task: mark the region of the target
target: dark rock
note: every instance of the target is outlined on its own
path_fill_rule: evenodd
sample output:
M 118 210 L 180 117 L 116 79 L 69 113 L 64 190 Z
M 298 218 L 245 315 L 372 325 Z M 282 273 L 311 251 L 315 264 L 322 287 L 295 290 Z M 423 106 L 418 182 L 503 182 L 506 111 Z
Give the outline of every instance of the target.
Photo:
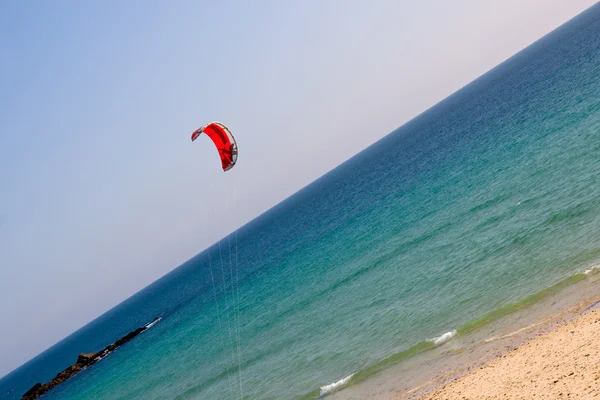
M 50 390 L 91 365 L 105 357 L 117 348 L 129 341 L 139 334 L 146 330 L 150 324 L 154 323 L 160 319 L 159 317 L 155 317 L 151 323 L 146 325 L 131 332 L 126 335 L 112 344 L 107 346 L 101 351 L 93 353 L 80 353 L 75 364 L 72 365 L 60 372 L 49 382 L 45 384 L 37 383 L 22 396 L 21 400 L 33 400 L 38 398 Z
M 38 390 L 38 389 L 42 387 L 42 384 L 38 382 L 30 389 L 25 393 L 23 397 L 26 397 L 32 394 Z

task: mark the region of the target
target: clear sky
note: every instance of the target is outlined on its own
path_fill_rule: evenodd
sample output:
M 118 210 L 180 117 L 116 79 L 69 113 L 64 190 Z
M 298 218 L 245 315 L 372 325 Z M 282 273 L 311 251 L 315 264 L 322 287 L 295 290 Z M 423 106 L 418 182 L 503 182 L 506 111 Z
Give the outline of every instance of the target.
M 596 2 L 591 0 L 426 0 L 183 1 L 74 1 L 3 1 L 0 7 L 0 377 L 200 252 L 205 246 L 247 222 Z M 241 150 L 236 168 L 224 174 L 214 148 L 205 136 L 192 144 L 191 131 L 214 119 L 230 125 Z

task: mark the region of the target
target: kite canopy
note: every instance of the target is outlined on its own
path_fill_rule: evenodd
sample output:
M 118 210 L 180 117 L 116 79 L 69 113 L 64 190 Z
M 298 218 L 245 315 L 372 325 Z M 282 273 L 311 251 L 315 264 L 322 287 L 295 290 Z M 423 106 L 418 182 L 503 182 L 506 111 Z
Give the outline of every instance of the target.
M 214 121 L 203 126 L 192 133 L 191 140 L 194 141 L 199 137 L 201 133 L 205 133 L 214 143 L 219 153 L 221 159 L 223 171 L 228 171 L 234 166 L 237 160 L 238 150 L 236 142 L 234 137 L 230 130 L 222 123 Z

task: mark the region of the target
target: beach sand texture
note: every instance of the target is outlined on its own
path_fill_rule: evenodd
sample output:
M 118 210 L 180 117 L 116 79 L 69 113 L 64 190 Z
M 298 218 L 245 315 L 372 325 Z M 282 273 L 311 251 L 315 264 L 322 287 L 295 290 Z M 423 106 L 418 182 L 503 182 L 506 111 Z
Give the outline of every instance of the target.
M 551 331 L 534 339 L 435 391 L 423 396 L 421 400 L 490 399 L 581 399 L 600 398 L 600 310 L 592 310 Z

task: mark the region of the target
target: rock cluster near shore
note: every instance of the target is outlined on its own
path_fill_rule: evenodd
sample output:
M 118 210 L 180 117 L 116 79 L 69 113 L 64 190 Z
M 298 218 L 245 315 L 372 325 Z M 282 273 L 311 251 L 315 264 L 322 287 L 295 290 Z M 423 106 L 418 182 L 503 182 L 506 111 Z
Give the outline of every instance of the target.
M 161 318 L 156 317 L 152 322 L 129 333 L 112 344 L 106 346 L 103 350 L 93 353 L 83 353 L 79 354 L 77 361 L 72 365 L 68 367 L 56 375 L 51 381 L 44 384 L 38 382 L 22 396 L 21 400 L 33 400 L 38 398 L 47 392 L 78 373 L 84 370 L 93 364 L 102 359 L 119 347 L 147 329 Z

